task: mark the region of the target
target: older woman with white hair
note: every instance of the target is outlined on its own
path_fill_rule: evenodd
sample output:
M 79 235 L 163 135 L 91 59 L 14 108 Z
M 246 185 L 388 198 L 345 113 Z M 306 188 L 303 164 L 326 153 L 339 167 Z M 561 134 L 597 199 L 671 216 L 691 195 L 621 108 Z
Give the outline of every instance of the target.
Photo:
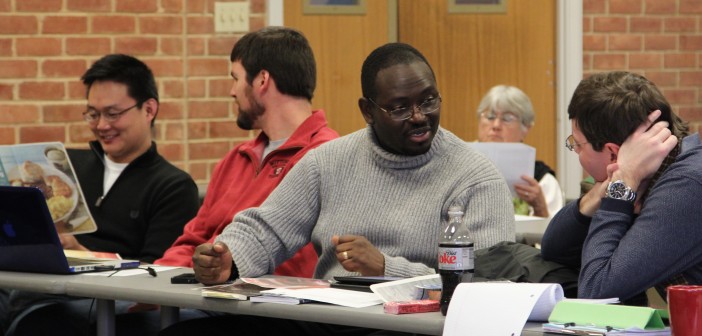
M 477 111 L 479 120 L 478 133 L 478 142 L 522 142 L 530 129 L 534 124 L 534 113 L 531 101 L 525 93 L 517 87 L 504 85 L 498 85 L 491 88 L 481 101 Z M 555 172 L 542 161 L 535 161 L 535 167 L 534 176 L 521 176 L 525 183 L 514 185 L 518 198 L 514 200 L 515 213 L 543 217 L 552 217 L 563 206 L 564 200 L 562 191 L 558 182 L 555 177 Z

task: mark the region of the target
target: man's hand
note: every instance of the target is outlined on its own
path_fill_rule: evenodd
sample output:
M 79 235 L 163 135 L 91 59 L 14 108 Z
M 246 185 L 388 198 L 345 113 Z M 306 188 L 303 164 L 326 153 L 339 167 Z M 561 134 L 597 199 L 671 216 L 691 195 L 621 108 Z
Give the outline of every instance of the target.
M 545 217 L 549 217 L 549 214 L 547 204 L 541 188 L 537 180 L 530 176 L 522 175 L 521 177 L 527 184 L 515 184 L 514 187 L 516 192 L 520 199 L 521 199 L 528 203 L 534 210 L 534 216 Z
M 591 190 L 581 197 L 579 205 L 579 209 L 580 213 L 586 216 L 592 217 L 601 204 L 601 201 L 605 194 L 606 189 L 609 182 L 607 181 L 601 181 L 599 182 L 595 182 Z
M 215 244 L 209 243 L 202 244 L 197 247 L 192 258 L 194 272 L 198 281 L 206 285 L 211 285 L 223 283 L 227 281 L 231 273 L 232 263 L 232 255 L 228 248 L 225 244 L 219 242 Z
M 349 235 L 338 236 L 336 235 L 332 237 L 332 242 L 336 247 L 336 254 L 338 260 L 347 271 L 353 272 L 357 272 L 364 276 L 379 276 L 384 275 L 384 257 L 380 251 L 376 248 L 363 236 Z
M 59 237 L 60 241 L 62 245 L 63 249 L 88 251 L 88 249 L 84 246 L 78 242 L 74 235 L 64 234 L 60 234 Z
M 611 181 L 622 179 L 625 184 L 634 190 L 638 190 L 640 185 L 646 180 L 650 178 L 659 168 L 662 162 L 669 153 L 677 144 L 678 139 L 671 132 L 668 128 L 668 122 L 662 121 L 653 124 L 656 119 L 660 116 L 661 112 L 657 110 L 648 115 L 648 120 L 638 127 L 635 132 L 630 135 L 621 146 L 617 155 L 617 162 L 607 166 L 607 171 Z

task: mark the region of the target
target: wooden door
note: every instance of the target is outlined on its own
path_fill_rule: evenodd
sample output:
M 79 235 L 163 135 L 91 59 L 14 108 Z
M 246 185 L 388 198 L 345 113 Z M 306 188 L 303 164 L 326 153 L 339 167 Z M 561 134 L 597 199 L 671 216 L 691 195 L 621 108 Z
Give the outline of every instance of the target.
M 554 0 L 507 0 L 507 12 L 499 14 L 448 13 L 448 0 L 398 0 L 398 36 L 400 41 L 411 44 L 417 48 L 428 58 L 436 74 L 439 88 L 443 98 L 441 125 L 467 141 L 477 140 L 477 107 L 484 94 L 494 85 L 503 84 L 518 86 L 531 98 L 536 114 L 535 123 L 524 142 L 537 148 L 537 159 L 544 161 L 555 170 L 556 166 L 556 142 L 555 49 L 556 5 Z

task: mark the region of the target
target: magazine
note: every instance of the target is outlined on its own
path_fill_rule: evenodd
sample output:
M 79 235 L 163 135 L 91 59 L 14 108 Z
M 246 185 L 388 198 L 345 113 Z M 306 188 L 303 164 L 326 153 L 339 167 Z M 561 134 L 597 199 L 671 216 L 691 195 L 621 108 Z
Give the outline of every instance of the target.
M 62 143 L 58 142 L 48 142 L 46 143 L 37 143 L 0 146 L 0 185 L 34 187 L 39 188 L 46 198 L 49 210 L 59 233 L 76 234 L 95 232 L 97 227 L 88 209 L 81 189 L 67 153 Z
M 251 297 L 260 295 L 261 290 L 266 289 L 259 286 L 242 282 L 234 282 L 236 283 L 231 283 L 201 288 L 201 295 L 204 297 L 240 300 L 247 300 Z

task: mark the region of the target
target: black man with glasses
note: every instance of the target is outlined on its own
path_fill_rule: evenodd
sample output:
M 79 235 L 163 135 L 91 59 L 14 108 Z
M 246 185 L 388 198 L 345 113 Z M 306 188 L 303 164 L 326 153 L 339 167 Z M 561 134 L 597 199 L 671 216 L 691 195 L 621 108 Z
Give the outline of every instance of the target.
M 82 117 L 97 140 L 89 142 L 89 149 L 69 149 L 68 152 L 90 211 L 99 228 L 93 233 L 74 236 L 62 235 L 61 240 L 65 249 L 101 251 L 119 253 L 120 257 L 151 263 L 162 256 L 183 230 L 184 225 L 197 214 L 199 207 L 197 186 L 189 175 L 171 164 L 160 155 L 152 138 L 154 124 L 159 108 L 159 97 L 154 77 L 147 65 L 132 56 L 112 53 L 96 61 L 81 78 L 86 88 L 87 105 Z M 91 330 L 88 316 L 95 317 L 95 307 L 89 315 L 91 300 L 60 297 L 45 297 L 14 291 L 11 295 L 15 318 L 8 335 L 81 335 Z M 117 302 L 116 313 L 125 313 L 134 302 Z
M 438 237 L 450 206 L 459 206 L 467 214 L 465 219 L 475 240 L 476 248 L 488 247 L 502 241 L 515 241 L 514 219 L 509 188 L 493 164 L 459 138 L 439 126 L 442 99 L 431 67 L 420 52 L 407 44 L 391 43 L 375 49 L 364 62 L 361 71 L 362 98 L 358 100 L 359 109 L 368 127 L 322 145 L 306 154 L 260 207 L 247 209 L 237 214 L 214 243 L 200 245 L 193 256 L 194 268 L 198 279 L 205 284 L 221 283 L 235 277 L 254 277 L 271 273 L 274 268 L 311 240 L 319 256 L 314 276 L 323 279 L 346 275 L 391 276 L 410 277 L 435 273 L 437 268 Z M 161 334 L 253 335 L 276 334 L 283 330 L 292 335 L 368 334 L 369 329 L 262 317 L 226 316 L 184 321 L 165 329 Z
M 581 81 L 574 93 L 568 108 L 568 117 L 571 121 L 572 132 L 564 145 L 576 155 L 584 169 L 595 180 L 593 188 L 577 200 L 566 205 L 549 223 L 542 241 L 542 256 L 546 259 L 579 269 L 578 296 L 582 298 L 601 298 L 616 297 L 628 304 L 647 304 L 647 289 L 654 288 L 666 299 L 666 288 L 673 284 L 702 285 L 702 206 L 702 145 L 698 134 L 688 135 L 688 125 L 677 115 L 656 85 L 641 75 L 628 72 L 617 71 L 593 74 Z
M 535 121 L 535 115 L 532 103 L 527 95 L 520 89 L 514 86 L 498 85 L 491 88 L 482 99 L 477 109 L 478 121 L 478 142 L 523 142 Z M 550 218 L 564 206 L 564 196 L 554 170 L 538 159 L 535 163 L 534 176 L 522 176 L 523 183 L 515 184 L 516 197 L 513 201 L 516 214 Z

